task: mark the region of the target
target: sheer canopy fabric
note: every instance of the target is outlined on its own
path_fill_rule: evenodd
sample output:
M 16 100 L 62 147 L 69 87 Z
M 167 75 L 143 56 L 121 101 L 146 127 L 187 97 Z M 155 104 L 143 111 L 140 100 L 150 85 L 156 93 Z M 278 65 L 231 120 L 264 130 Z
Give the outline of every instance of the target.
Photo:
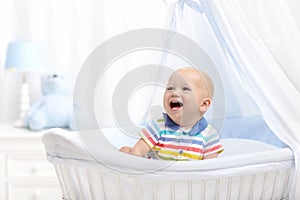
M 188 35 L 204 46 L 210 55 L 218 57 L 214 59 L 217 67 L 220 72 L 224 73 L 224 85 L 226 91 L 232 99 L 231 103 L 225 105 L 230 114 L 224 117 L 237 116 L 239 112 L 241 117 L 249 116 L 260 113 L 267 124 L 278 138 L 293 149 L 295 157 L 298 181 L 298 186 L 295 179 L 295 188 L 299 187 L 300 175 L 299 176 L 300 126 L 300 111 L 299 107 L 300 97 L 300 61 L 299 57 L 300 47 L 300 33 L 291 15 L 286 1 L 280 0 L 267 0 L 263 1 L 257 0 L 228 0 L 224 1 L 216 0 L 199 0 L 198 2 L 189 3 L 184 5 L 184 1 L 179 1 L 169 7 L 174 11 L 172 16 L 171 27 Z M 252 100 L 255 104 L 251 108 L 251 112 L 245 112 L 245 107 L 251 104 Z M 297 194 L 291 194 L 291 199 L 300 199 L 300 193 L 298 190 Z M 207 33 L 205 39 L 210 41 L 209 44 L 203 42 L 203 32 Z M 211 35 L 212 33 L 217 41 L 218 45 L 215 45 Z M 247 94 L 252 98 L 247 99 Z M 207 23 L 205 29 L 203 24 Z
M 299 121 L 300 117 L 300 109 L 298 108 L 300 100 L 300 95 L 299 91 L 300 87 L 300 61 L 297 55 L 300 51 L 300 34 L 290 14 L 289 10 L 285 1 L 244 1 L 232 0 L 227 2 L 219 1 L 209 1 L 209 7 L 232 54 L 238 60 L 237 70 L 247 86 L 249 93 L 257 104 L 265 119 L 276 135 L 294 150 L 295 156 L 298 183 L 295 188 L 299 188 L 299 161 L 300 139 L 299 135 L 300 125 Z M 299 192 L 292 198 L 299 199 L 300 195 Z

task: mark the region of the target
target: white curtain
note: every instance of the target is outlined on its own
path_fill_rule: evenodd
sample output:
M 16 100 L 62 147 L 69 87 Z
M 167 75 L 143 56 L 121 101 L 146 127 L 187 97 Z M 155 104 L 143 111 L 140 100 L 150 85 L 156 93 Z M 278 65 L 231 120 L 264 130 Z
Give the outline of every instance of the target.
M 224 45 L 224 41 L 219 39 L 220 33 L 215 32 L 215 27 L 204 12 L 205 7 L 196 1 L 187 0 L 183 1 L 179 1 L 170 5 L 171 20 L 170 21 L 171 28 L 195 41 L 207 54 L 214 63 L 214 67 L 209 64 L 206 66 L 197 66 L 211 75 L 213 75 L 211 68 L 215 68 L 221 77 L 222 87 L 218 82 L 218 78 L 213 76 L 212 77 L 216 85 L 216 89 L 212 106 L 206 114 L 205 117 L 214 127 L 218 129 L 219 133 L 222 138 L 242 138 L 258 140 L 280 147 L 286 146 L 272 131 L 265 122 L 255 101 L 252 99 L 244 88 L 245 86 L 240 83 L 241 76 L 236 76 L 234 64 L 229 58 Z M 223 89 L 224 88 L 225 97 L 221 94 Z M 239 131 L 236 131 L 236 127 L 239 127 Z M 223 113 L 223 106 L 225 111 Z M 193 48 L 191 51 L 195 51 Z
M 299 124 L 300 114 L 299 104 L 300 100 L 300 61 L 299 57 L 300 49 L 300 33 L 291 14 L 286 1 L 282 0 L 229 0 L 225 1 L 215 0 L 200 0 L 201 3 L 220 42 L 226 50 L 227 56 L 234 64 L 232 67 L 236 74 L 243 82 L 242 84 L 256 103 L 264 117 L 266 122 L 277 136 L 294 150 L 297 170 L 298 183 L 296 196 L 291 198 L 300 199 L 300 194 L 299 190 L 300 184 L 299 160 L 300 144 L 300 122 Z

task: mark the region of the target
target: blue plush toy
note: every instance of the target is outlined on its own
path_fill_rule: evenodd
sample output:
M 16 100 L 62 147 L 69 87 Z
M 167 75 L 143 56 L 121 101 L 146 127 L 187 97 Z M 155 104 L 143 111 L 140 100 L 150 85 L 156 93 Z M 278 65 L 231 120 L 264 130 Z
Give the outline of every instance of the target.
M 70 84 L 68 80 L 65 76 L 56 74 L 44 74 L 41 78 L 41 84 L 43 97 L 32 105 L 27 113 L 25 120 L 25 124 L 29 129 L 37 131 L 47 128 L 55 128 L 53 127 L 68 128 L 74 130 L 73 106 L 72 102 L 72 98 L 70 90 Z

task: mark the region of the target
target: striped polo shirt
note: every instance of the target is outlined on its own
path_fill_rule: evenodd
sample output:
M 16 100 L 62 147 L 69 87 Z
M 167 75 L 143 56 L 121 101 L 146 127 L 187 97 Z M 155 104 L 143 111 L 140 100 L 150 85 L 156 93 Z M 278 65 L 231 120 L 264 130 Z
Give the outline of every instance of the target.
M 196 123 L 192 128 L 188 130 L 184 130 L 178 125 L 170 119 L 168 115 L 165 112 L 161 118 L 152 120 L 147 126 L 140 131 L 140 135 L 144 140 L 150 147 L 152 151 L 156 158 L 167 160 L 202 160 L 206 156 L 216 153 L 221 153 L 223 150 L 223 146 L 220 142 L 218 132 L 203 118 Z

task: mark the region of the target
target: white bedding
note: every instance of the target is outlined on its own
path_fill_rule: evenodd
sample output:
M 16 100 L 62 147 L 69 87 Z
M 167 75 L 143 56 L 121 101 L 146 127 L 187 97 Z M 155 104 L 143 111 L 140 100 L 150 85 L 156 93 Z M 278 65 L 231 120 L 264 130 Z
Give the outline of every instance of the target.
M 223 139 L 222 141 L 226 150 L 221 154 L 219 158 L 202 161 L 177 162 L 171 161 L 150 160 L 125 154 L 118 151 L 118 147 L 125 145 L 131 145 L 137 140 L 128 137 L 121 133 L 111 129 L 105 131 L 103 136 L 99 130 L 95 130 L 80 132 L 71 132 L 61 129 L 52 129 L 44 135 L 43 139 L 48 155 L 48 159 L 63 158 L 67 158 L 76 161 L 84 160 L 93 162 L 95 166 L 101 163 L 108 167 L 113 166 L 114 169 L 124 170 L 130 172 L 140 172 L 151 171 L 161 169 L 160 172 L 186 172 L 205 171 L 209 170 L 213 174 L 213 170 L 217 170 L 238 167 L 247 167 L 250 171 L 252 166 L 264 165 L 262 170 L 266 167 L 275 167 L 279 165 L 290 165 L 293 161 L 293 156 L 292 151 L 288 148 L 280 148 L 263 143 L 258 141 L 242 139 Z

